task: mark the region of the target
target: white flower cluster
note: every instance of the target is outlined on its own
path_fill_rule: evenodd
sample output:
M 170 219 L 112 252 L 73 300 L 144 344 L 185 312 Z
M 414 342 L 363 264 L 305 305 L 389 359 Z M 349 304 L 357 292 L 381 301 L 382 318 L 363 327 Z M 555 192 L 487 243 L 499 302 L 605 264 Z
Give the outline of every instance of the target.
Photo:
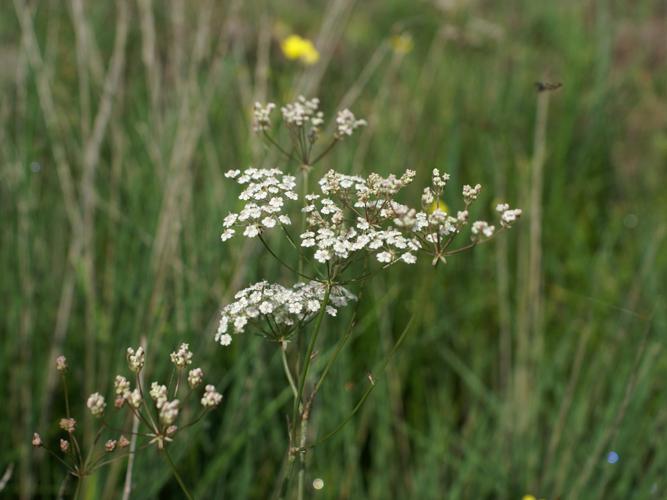
M 229 213 L 225 218 L 223 224 L 224 230 L 221 236 L 222 242 L 230 239 L 236 232 L 236 228 L 244 228 L 243 235 L 250 238 L 258 236 L 263 230 L 274 228 L 278 224 L 290 225 L 291 220 L 283 211 L 286 200 L 297 200 L 298 196 L 294 191 L 296 184 L 294 176 L 283 174 L 279 169 L 262 169 L 250 168 L 243 171 L 233 170 L 227 172 L 226 177 L 235 179 L 238 184 L 247 186 L 238 198 L 246 203 L 239 213 Z
M 204 394 L 201 399 L 201 404 L 206 408 L 211 408 L 215 407 L 219 405 L 223 398 L 222 394 L 218 393 L 213 385 L 206 385 Z
M 501 216 L 500 223 L 503 228 L 508 228 L 520 217 L 522 213 L 522 209 L 510 209 L 508 204 L 499 204 L 496 206 L 496 210 Z
M 357 128 L 368 125 L 365 119 L 357 119 L 353 113 L 348 109 L 343 109 L 337 113 L 336 120 L 336 137 L 341 138 L 345 136 L 351 136 Z
M 179 347 L 177 351 L 171 353 L 170 356 L 171 361 L 175 364 L 177 368 L 183 368 L 188 365 L 192 364 L 192 358 L 193 354 L 189 349 L 189 344 L 183 342 Z
M 98 417 L 102 416 L 106 407 L 105 399 L 102 395 L 96 392 L 89 396 L 87 402 L 87 406 L 91 413 L 94 417 Z
M 261 281 L 238 292 L 235 296 L 235 301 L 223 308 L 215 340 L 226 347 L 232 340 L 230 332 L 237 334 L 243 332 L 248 324 L 252 324 L 270 338 L 279 339 L 289 335 L 296 327 L 312 319 L 320 310 L 326 294 L 325 285 L 318 282 L 298 283 L 289 289 L 277 284 Z M 357 298 L 342 286 L 336 286 L 331 289 L 325 311 L 332 316 L 336 316 L 337 310 Z
M 310 123 L 314 127 L 317 129 L 323 124 L 323 114 L 319 109 L 319 99 L 315 98 L 308 100 L 303 96 L 299 96 L 295 102 L 287 104 L 281 108 L 282 115 L 285 122 L 289 125 L 297 127 L 303 127 Z
M 398 215 L 406 213 L 408 209 L 392 198 L 413 180 L 415 173 L 409 170 L 401 177 L 391 175 L 385 178 L 373 173 L 366 179 L 356 176 L 343 175 L 331 170 L 320 180 L 320 188 L 325 198 L 315 194 L 307 195 L 306 200 L 309 204 L 302 209 L 308 214 L 308 231 L 301 234 L 301 247 L 314 248 L 314 258 L 322 263 L 334 260 L 344 260 L 349 258 L 356 252 L 364 250 L 373 253 L 379 262 L 387 265 L 399 260 L 411 264 L 416 262 L 415 252 L 419 251 L 420 245 L 418 240 L 410 235 L 405 235 L 395 227 L 394 221 Z
M 261 103 L 257 102 L 254 104 L 253 117 L 253 130 L 256 132 L 263 132 L 269 130 L 271 127 L 270 115 L 275 107 L 275 103 L 269 103 L 263 106 Z

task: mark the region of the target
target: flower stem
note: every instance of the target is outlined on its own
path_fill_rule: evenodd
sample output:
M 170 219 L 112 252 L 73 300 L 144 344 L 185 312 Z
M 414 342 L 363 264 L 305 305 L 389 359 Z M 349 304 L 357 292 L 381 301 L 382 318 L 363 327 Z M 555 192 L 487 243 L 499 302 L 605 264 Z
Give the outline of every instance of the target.
M 162 450 L 168 463 L 169 464 L 173 474 L 180 486 L 183 492 L 189 500 L 193 500 L 193 498 L 189 491 L 185 485 L 180 475 L 177 470 L 177 469 L 166 448 Z
M 288 362 L 286 354 L 287 344 L 284 340 L 281 344 L 281 354 L 283 366 L 285 373 L 293 393 L 293 396 L 296 400 L 298 393 Z

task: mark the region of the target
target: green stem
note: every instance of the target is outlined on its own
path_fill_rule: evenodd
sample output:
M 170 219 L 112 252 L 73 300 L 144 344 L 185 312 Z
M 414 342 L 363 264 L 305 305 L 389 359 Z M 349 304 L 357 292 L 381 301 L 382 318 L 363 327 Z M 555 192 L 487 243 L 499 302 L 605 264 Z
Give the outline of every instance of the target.
M 173 474 L 180 486 L 183 492 L 189 500 L 193 500 L 193 498 L 189 491 L 185 485 L 180 475 L 177 470 L 177 469 L 166 448 L 162 450 L 171 469 Z
M 299 382 L 297 397 L 295 400 L 293 411 L 293 424 L 296 428 L 296 424 L 299 407 L 299 402 L 302 402 L 305 383 L 308 373 L 310 367 L 313 350 L 320 331 L 323 318 L 324 317 L 330 294 L 331 286 L 327 283 L 320 311 L 318 315 L 314 331 L 309 342 L 304 360 L 304 367 Z
M 283 366 L 284 370 L 290 386 L 292 390 L 294 399 L 296 400 L 298 392 L 289 366 L 286 354 L 287 344 L 284 340 L 281 344 L 281 354 Z

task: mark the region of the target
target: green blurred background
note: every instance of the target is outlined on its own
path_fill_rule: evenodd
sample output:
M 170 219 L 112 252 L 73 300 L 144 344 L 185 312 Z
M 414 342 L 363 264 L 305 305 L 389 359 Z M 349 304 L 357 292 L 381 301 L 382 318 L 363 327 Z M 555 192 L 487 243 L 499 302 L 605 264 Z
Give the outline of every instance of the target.
M 127 0 L 108 2 L 7 0 L 0 5 L 0 346 L 0 476 L 5 475 L 0 494 L 10 498 L 53 498 L 63 480 L 64 469 L 29 446 L 33 430 L 54 443 L 63 403 L 53 366 L 55 354 L 68 356 L 76 410 L 83 418 L 85 397 L 95 389 L 111 393 L 113 375 L 124 370 L 124 349 L 145 339 L 150 364 L 166 373 L 169 353 L 179 341 L 189 341 L 199 363 L 226 396 L 223 405 L 174 447 L 179 469 L 200 498 L 268 498 L 275 490 L 286 444 L 285 416 L 292 406 L 275 347 L 247 333 L 226 350 L 213 343 L 219 308 L 240 288 L 261 276 L 280 281 L 282 272 L 252 243 L 220 244 L 221 221 L 236 201 L 222 175 L 227 169 L 274 164 L 276 160 L 251 134 L 250 111 L 255 100 L 284 102 L 298 95 L 319 96 L 327 117 L 347 106 L 370 125 L 327 158 L 321 168 L 360 173 L 418 171 L 414 198 L 435 166 L 452 174 L 447 202 L 455 206 L 461 184 L 481 182 L 486 188 L 477 213 L 488 215 L 499 198 L 525 209 L 521 223 L 494 242 L 453 258 L 435 271 L 425 262 L 411 268 L 396 266 L 372 282 L 363 295 L 355 334 L 319 397 L 311 426 L 312 438 L 325 433 L 347 416 L 368 384 L 367 373 L 383 359 L 413 313 L 417 319 L 399 352 L 384 372 L 373 373 L 378 387 L 345 429 L 310 454 L 307 483 L 323 478 L 323 490 L 307 489 L 308 498 L 516 499 L 521 497 L 590 499 L 667 498 L 667 381 L 665 287 L 667 280 L 667 5 L 661 0 L 456 1 L 363 0 L 301 1 Z M 180 498 L 179 488 L 154 452 L 137 456 L 132 498 Z M 283 57 L 279 41 L 292 32 L 313 40 L 322 57 L 311 67 Z M 88 498 L 120 499 L 125 464 L 99 472 L 88 486 Z M 331 348 L 344 323 L 328 321 L 320 350 Z M 564 83 L 539 105 L 534 81 Z

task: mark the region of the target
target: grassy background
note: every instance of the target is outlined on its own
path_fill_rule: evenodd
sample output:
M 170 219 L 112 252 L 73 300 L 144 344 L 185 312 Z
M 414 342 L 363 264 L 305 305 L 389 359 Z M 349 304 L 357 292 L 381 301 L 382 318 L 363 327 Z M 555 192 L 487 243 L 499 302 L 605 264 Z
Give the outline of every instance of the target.
M 96 389 L 110 390 L 113 375 L 124 368 L 124 348 L 145 338 L 155 371 L 167 370 L 168 354 L 179 341 L 189 341 L 202 366 L 225 394 L 224 405 L 175 448 L 181 472 L 200 498 L 266 498 L 274 491 L 285 448 L 285 415 L 291 406 L 275 348 L 250 335 L 238 338 L 230 350 L 212 343 L 219 309 L 236 290 L 259 277 L 287 278 L 251 244 L 220 244 L 221 219 L 235 203 L 222 174 L 228 169 L 275 162 L 250 133 L 249 111 L 255 99 L 283 101 L 301 93 L 320 97 L 328 117 L 345 105 L 370 122 L 356 139 L 327 158 L 325 167 L 350 172 L 417 170 L 420 186 L 435 166 L 451 173 L 451 194 L 464 183 L 482 182 L 486 189 L 478 209 L 484 215 L 499 197 L 523 208 L 525 216 L 515 229 L 493 243 L 454 258 L 435 272 L 425 263 L 384 273 L 364 293 L 354 336 L 320 396 L 311 427 L 313 438 L 330 430 L 348 414 L 367 385 L 367 373 L 382 360 L 412 314 L 417 319 L 400 352 L 384 372 L 374 372 L 378 387 L 348 427 L 311 454 L 307 485 L 318 476 L 326 483 L 312 498 L 518 498 L 527 493 L 547 498 L 666 498 L 667 468 L 666 314 L 667 114 L 667 12 L 662 1 L 443 1 L 219 2 L 202 0 L 79 2 L 17 0 L 0 4 L 0 295 L 2 299 L 0 326 L 0 473 L 12 473 L 0 496 L 49 498 L 55 496 L 65 471 L 30 448 L 30 435 L 37 429 L 53 443 L 63 405 L 52 362 L 61 351 L 70 359 L 72 389 L 83 415 L 84 396 Z M 147 452 L 135 462 L 135 498 L 179 498 L 179 489 L 158 457 Z M 281 56 L 278 40 L 292 31 L 314 39 L 323 58 L 308 69 Z M 536 140 L 536 80 L 563 81 L 563 89 L 550 95 L 545 141 Z M 124 464 L 100 472 L 89 486 L 88 498 L 119 498 Z M 415 48 L 405 55 L 392 50 L 391 35 L 410 32 Z M 344 323 L 329 322 L 320 350 L 331 348 Z M 540 144 L 546 148 L 542 182 L 535 172 Z M 612 449 L 621 457 L 617 464 L 606 461 Z

